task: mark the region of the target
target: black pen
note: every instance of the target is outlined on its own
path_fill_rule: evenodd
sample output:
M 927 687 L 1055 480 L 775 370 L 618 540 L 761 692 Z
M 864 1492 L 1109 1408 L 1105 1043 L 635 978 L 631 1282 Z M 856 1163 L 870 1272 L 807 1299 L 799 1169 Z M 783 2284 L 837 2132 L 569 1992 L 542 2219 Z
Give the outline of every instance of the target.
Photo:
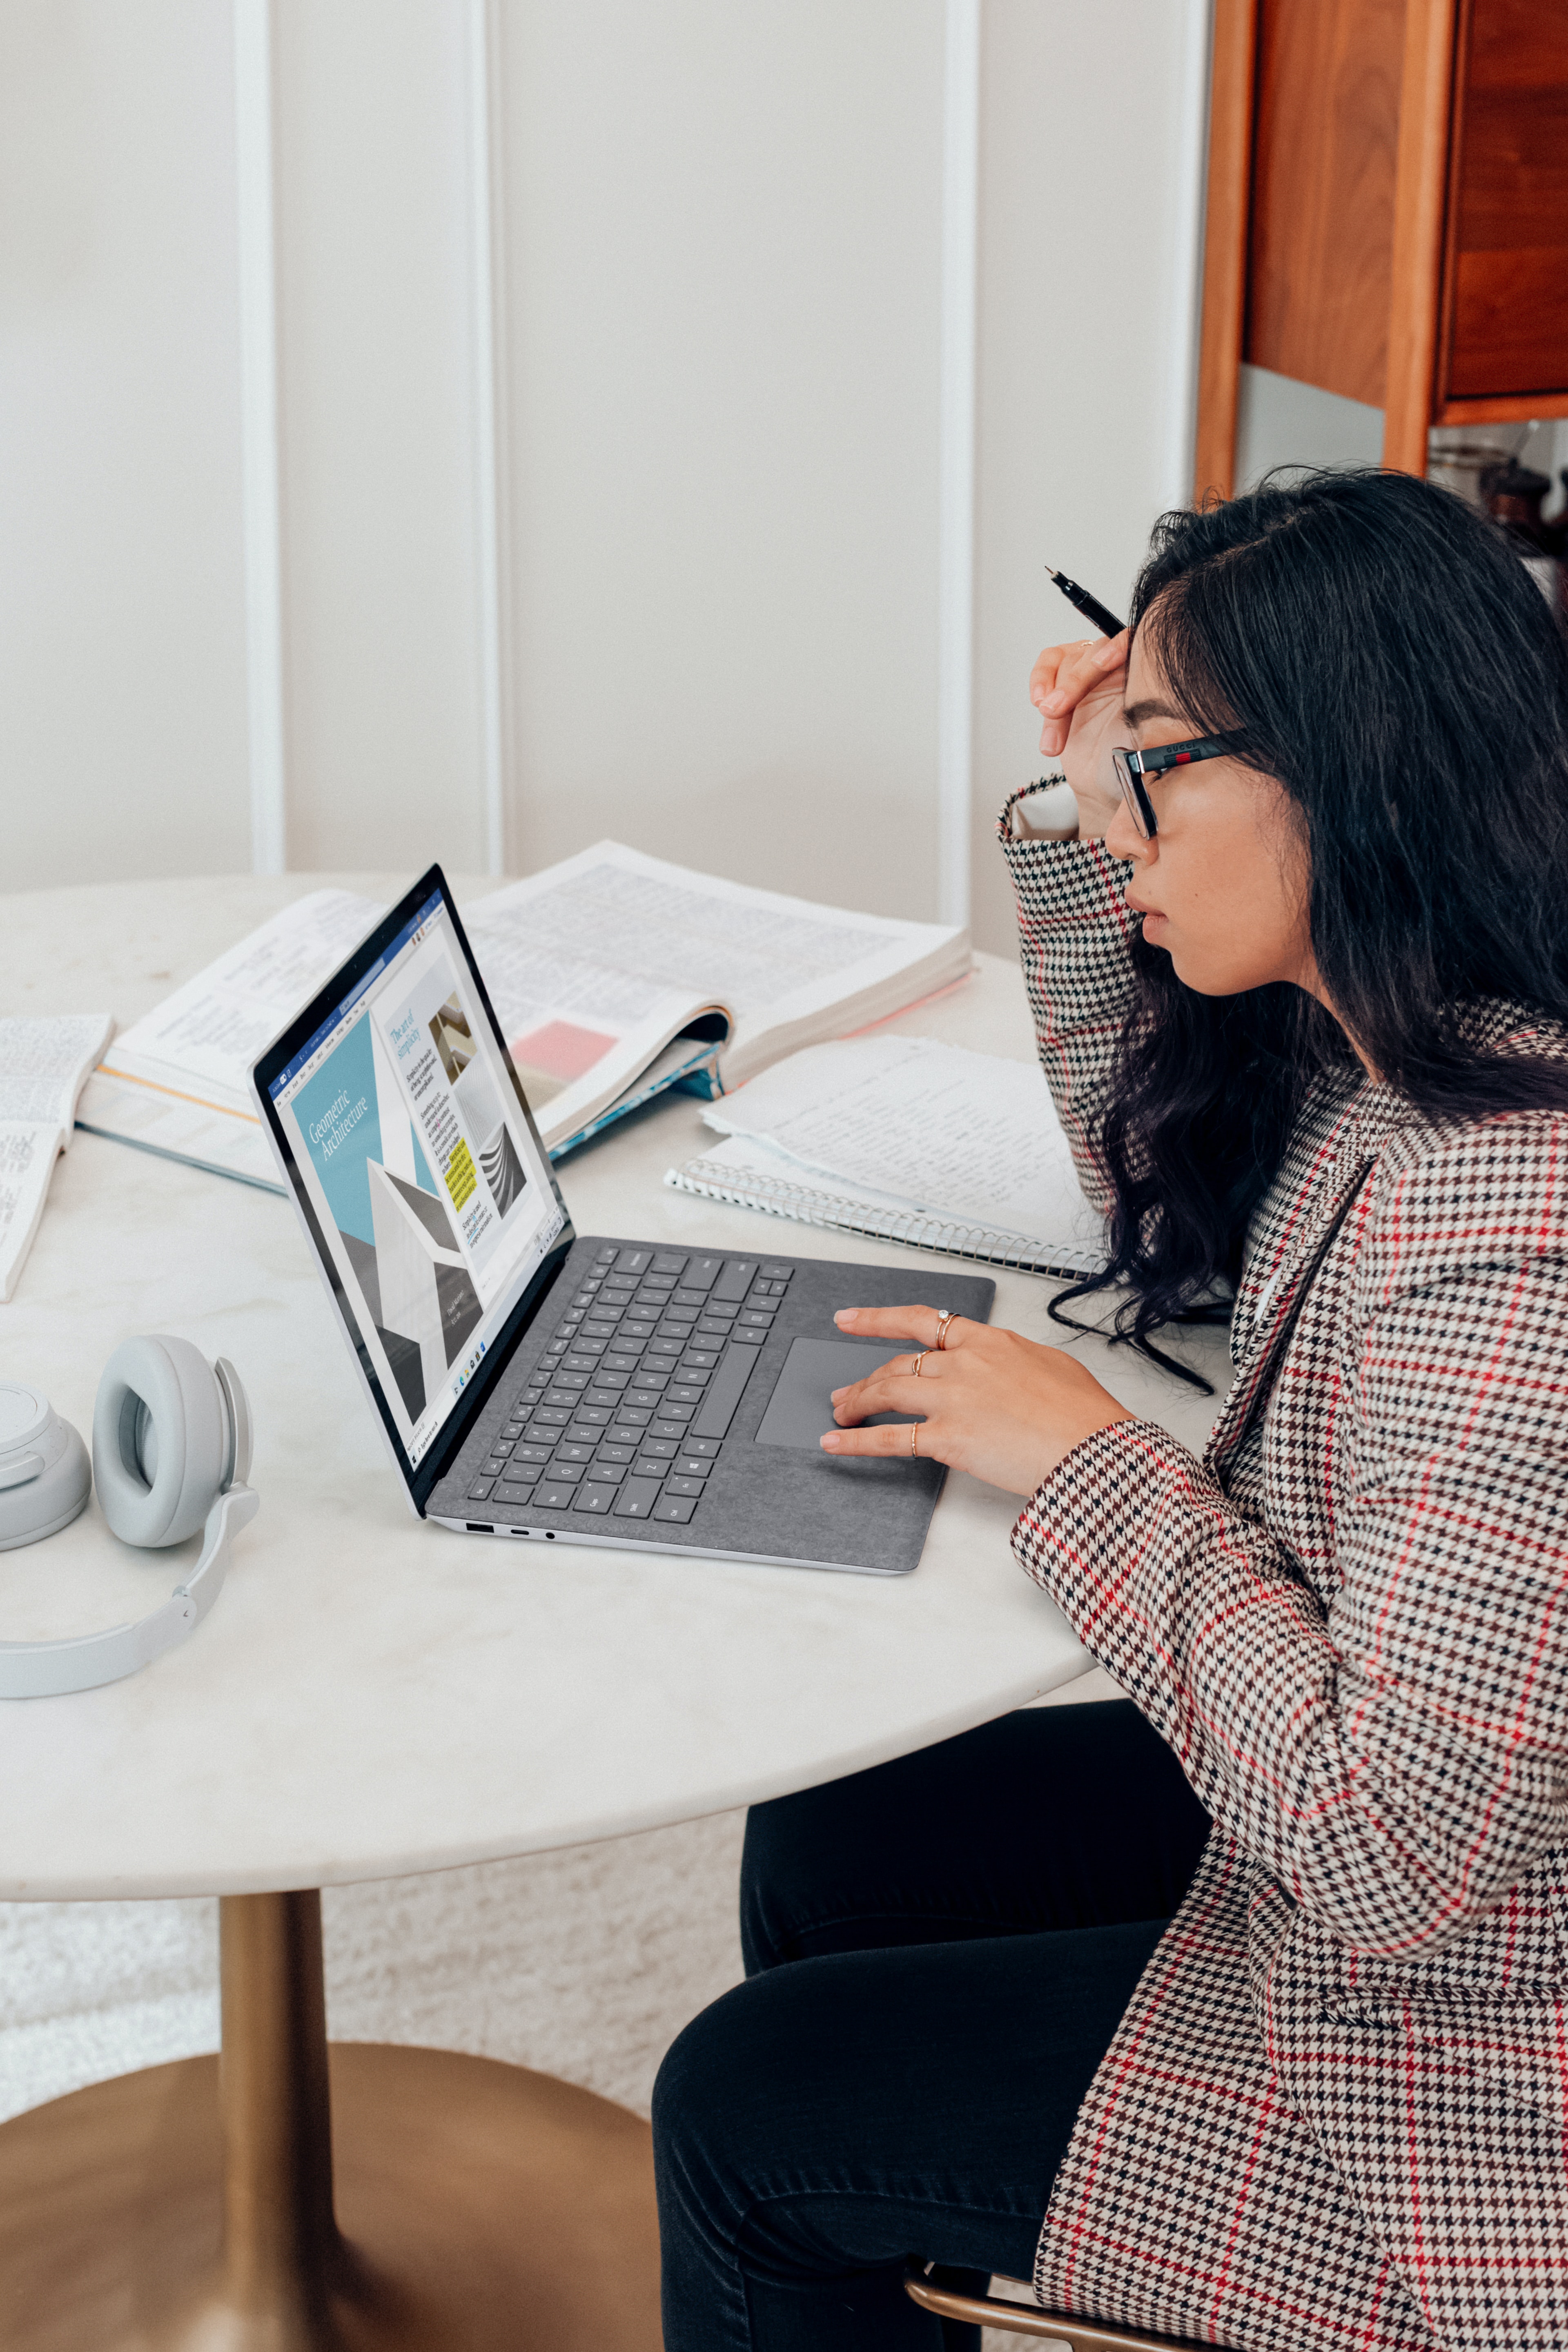
M 1046 569 L 1058 589 L 1072 605 L 1108 638 L 1121 634 L 1126 625 L 1079 584 L 1047 565 Z

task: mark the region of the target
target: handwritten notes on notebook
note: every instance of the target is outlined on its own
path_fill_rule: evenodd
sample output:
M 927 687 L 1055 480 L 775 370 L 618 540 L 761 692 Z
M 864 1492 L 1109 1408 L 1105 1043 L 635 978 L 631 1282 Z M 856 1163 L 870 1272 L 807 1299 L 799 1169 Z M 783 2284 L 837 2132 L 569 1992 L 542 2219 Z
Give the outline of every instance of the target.
M 1043 1076 L 1037 1066 L 919 1038 L 872 1037 L 808 1047 L 704 1111 L 704 1120 L 727 1139 L 666 1177 L 676 1188 L 737 1202 L 810 1223 L 831 1225 L 960 1255 L 1071 1274 L 1091 1271 L 1103 1257 L 1101 1221 L 1084 1197 Z

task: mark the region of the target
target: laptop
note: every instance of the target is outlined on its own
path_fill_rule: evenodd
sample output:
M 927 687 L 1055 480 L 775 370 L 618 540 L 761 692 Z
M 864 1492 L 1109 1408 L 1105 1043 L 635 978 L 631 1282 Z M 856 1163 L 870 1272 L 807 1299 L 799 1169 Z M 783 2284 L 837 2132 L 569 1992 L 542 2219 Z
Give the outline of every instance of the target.
M 916 1567 L 945 1474 L 942 1465 L 907 1457 L 835 1461 L 816 1443 L 832 1423 L 830 1391 L 907 1349 L 842 1337 L 832 1321 L 836 1307 L 922 1302 L 987 1320 L 995 1286 L 982 1276 L 821 1261 L 783 1251 L 688 1248 L 622 1235 L 576 1234 L 442 872 L 432 866 L 255 1063 L 251 1083 L 261 1119 L 412 1511 L 472 1535 L 895 1574 Z

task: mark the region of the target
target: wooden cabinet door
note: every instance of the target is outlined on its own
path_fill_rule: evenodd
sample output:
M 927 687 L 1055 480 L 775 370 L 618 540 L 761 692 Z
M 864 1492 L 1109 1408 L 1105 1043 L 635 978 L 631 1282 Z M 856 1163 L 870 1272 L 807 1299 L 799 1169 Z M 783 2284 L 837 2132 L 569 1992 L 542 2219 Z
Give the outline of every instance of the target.
M 1496 399 L 1568 391 L 1568 0 L 1471 0 L 1460 19 L 1447 257 L 1444 347 L 1438 371 L 1438 401 Z

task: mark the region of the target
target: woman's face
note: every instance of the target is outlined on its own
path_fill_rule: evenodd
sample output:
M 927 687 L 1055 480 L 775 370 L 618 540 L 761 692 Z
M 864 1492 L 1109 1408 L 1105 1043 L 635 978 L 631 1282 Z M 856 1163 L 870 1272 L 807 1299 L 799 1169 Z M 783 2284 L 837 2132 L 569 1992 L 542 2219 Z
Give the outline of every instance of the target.
M 1123 803 L 1106 835 L 1107 848 L 1135 867 L 1125 894 L 1130 907 L 1142 913 L 1144 939 L 1169 952 L 1178 978 L 1199 993 L 1223 997 L 1276 982 L 1290 982 L 1321 994 L 1308 925 L 1308 863 L 1289 797 L 1279 784 L 1230 758 L 1195 762 L 1145 780 L 1158 824 L 1155 839 L 1143 840 Z M 1123 726 L 1111 739 L 1146 751 L 1198 736 L 1206 731 L 1178 707 L 1141 636 L 1133 641 L 1127 676 Z

